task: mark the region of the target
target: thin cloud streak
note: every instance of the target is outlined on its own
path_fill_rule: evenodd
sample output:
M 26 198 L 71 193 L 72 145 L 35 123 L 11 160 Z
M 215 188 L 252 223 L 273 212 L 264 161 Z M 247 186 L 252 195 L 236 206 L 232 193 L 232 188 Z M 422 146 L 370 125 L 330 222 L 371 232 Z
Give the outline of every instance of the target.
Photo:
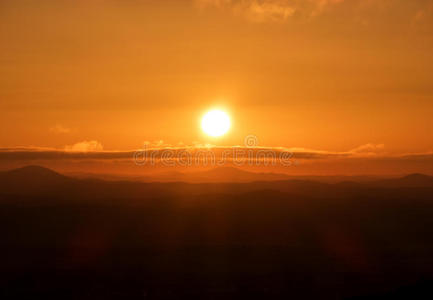
M 235 15 L 242 16 L 251 21 L 256 22 L 277 22 L 281 23 L 286 21 L 293 17 L 298 17 L 306 19 L 317 17 L 343 5 L 347 8 L 351 8 L 344 14 L 356 12 L 361 14 L 367 10 L 372 10 L 390 11 L 401 5 L 395 0 L 384 1 L 382 0 L 195 0 L 195 2 L 200 9 L 207 9 L 211 8 L 229 11 Z M 413 5 L 414 10 L 407 11 L 407 16 L 417 22 L 421 22 L 431 16 L 433 11 L 433 5 L 430 1 L 413 0 Z
M 71 152 L 90 152 L 101 151 L 104 149 L 103 148 L 102 144 L 97 141 L 93 140 L 91 141 L 84 141 L 68 146 L 65 147 L 65 150 Z
M 240 155 L 247 153 L 257 154 L 271 151 L 277 154 L 284 153 L 290 153 L 292 159 L 311 160 L 344 159 L 357 158 L 364 158 L 399 159 L 403 160 L 414 159 L 433 159 L 433 152 L 401 154 L 388 154 L 383 151 L 384 145 L 367 144 L 348 151 L 338 152 L 315 150 L 300 148 L 262 147 L 248 147 L 242 146 L 224 147 L 208 145 L 176 146 L 166 146 L 158 148 L 156 147 L 125 151 L 106 151 L 102 150 L 102 146 L 97 143 L 90 143 L 91 147 L 87 144 L 78 143 L 81 145 L 75 147 L 63 149 L 46 148 L 32 147 L 0 148 L 0 160 L 72 160 L 76 159 L 83 160 L 110 160 L 114 159 L 129 160 L 133 160 L 135 153 L 140 152 L 150 154 L 155 158 L 159 158 L 163 156 L 164 152 L 171 151 L 173 159 L 177 158 L 186 151 L 193 154 L 202 151 L 211 151 L 217 158 L 227 154 L 227 151 L 231 152 L 235 152 Z M 75 152 L 70 150 L 75 148 Z
M 346 0 L 309 0 L 305 1 L 293 0 L 196 0 L 197 5 L 202 9 L 209 8 L 214 8 L 228 10 L 237 15 L 241 15 L 252 21 L 259 22 L 283 22 L 296 14 L 302 14 L 310 17 L 319 15 L 331 6 L 344 2 Z

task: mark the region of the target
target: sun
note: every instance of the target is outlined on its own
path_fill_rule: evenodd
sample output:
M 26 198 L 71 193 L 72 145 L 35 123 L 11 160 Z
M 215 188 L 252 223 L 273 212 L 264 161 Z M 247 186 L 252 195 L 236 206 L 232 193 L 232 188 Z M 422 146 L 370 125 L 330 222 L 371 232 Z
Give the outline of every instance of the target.
M 208 135 L 214 137 L 219 137 L 227 133 L 231 126 L 230 116 L 226 112 L 219 110 L 215 109 L 207 112 L 202 119 L 201 125 L 204 132 Z

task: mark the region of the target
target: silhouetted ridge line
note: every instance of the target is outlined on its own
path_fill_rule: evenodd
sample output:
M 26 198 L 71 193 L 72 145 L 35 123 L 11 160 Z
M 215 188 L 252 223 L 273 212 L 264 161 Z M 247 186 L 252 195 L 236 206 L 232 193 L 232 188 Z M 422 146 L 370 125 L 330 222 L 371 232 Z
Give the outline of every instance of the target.
M 25 175 L 29 174 L 34 176 L 35 175 L 54 176 L 58 176 L 67 177 L 63 175 L 52 170 L 51 169 L 36 165 L 30 165 L 28 166 L 27 166 L 3 172 L 9 175 L 17 175 L 15 174 Z

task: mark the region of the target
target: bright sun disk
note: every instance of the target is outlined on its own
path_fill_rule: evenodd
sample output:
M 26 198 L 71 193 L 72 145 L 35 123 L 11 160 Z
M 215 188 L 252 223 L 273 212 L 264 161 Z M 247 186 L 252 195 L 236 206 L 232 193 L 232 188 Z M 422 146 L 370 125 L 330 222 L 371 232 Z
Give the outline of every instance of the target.
M 204 115 L 202 119 L 201 125 L 204 132 L 208 135 L 214 137 L 218 137 L 224 135 L 229 130 L 231 125 L 230 118 L 226 112 L 219 110 L 211 110 Z

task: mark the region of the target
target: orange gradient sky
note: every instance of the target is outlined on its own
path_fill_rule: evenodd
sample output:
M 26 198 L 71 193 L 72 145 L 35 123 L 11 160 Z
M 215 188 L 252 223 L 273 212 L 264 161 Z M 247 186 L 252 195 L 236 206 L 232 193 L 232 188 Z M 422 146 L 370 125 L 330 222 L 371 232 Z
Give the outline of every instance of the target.
M 387 154 L 430 153 L 433 149 L 433 1 L 425 0 L 256 0 L 200 0 L 155 1 L 147 0 L 91 0 L 87 1 L 47 0 L 16 0 L 0 2 L 0 147 L 42 147 L 61 149 L 85 141 L 97 141 L 98 145 L 94 150 L 131 150 L 141 147 L 145 141 L 160 141 L 172 145 L 200 143 L 230 146 L 243 144 L 244 136 L 256 134 L 262 146 L 300 148 L 338 152 L 349 151 L 365 144 L 382 145 Z M 216 139 L 204 135 L 200 127 L 200 119 L 206 111 L 215 107 L 223 108 L 231 115 L 232 128 L 226 136 Z

